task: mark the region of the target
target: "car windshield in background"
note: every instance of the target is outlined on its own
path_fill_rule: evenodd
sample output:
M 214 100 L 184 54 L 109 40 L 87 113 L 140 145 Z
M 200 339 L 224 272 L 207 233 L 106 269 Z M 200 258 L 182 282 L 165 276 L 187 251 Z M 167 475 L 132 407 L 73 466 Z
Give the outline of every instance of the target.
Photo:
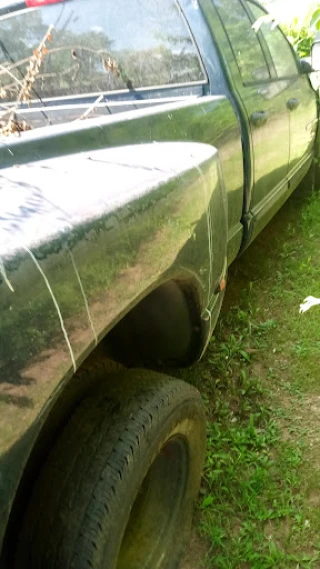
M 104 93 L 112 91 L 132 90 L 148 87 L 206 82 L 206 78 L 198 52 L 193 42 L 190 31 L 175 0 L 119 0 L 108 2 L 104 0 L 71 0 L 61 4 L 55 4 L 36 9 L 28 9 L 0 18 L 0 103 L 21 101 L 21 91 L 28 72 L 38 58 L 37 66 L 31 70 L 30 99 L 74 96 L 82 94 Z M 45 37 L 40 54 L 38 48 Z

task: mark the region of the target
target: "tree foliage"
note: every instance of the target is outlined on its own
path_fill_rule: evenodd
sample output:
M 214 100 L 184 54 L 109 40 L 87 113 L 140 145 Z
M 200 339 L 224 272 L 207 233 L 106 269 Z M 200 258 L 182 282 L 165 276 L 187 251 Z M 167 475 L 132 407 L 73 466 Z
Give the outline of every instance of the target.
M 286 22 L 275 22 L 279 23 L 297 52 L 298 56 L 301 58 L 310 56 L 312 45 L 320 29 L 320 2 L 313 3 L 313 5 L 304 17 L 293 17 L 291 21 L 286 17 Z M 272 13 L 272 2 L 269 0 L 262 0 L 262 2 Z
M 288 25 L 282 25 L 283 30 L 284 30 L 289 40 L 292 44 L 297 52 L 298 56 L 302 58 L 310 56 L 311 50 L 312 45 L 315 39 L 316 32 L 307 22 L 302 24 L 298 18 L 296 18 Z

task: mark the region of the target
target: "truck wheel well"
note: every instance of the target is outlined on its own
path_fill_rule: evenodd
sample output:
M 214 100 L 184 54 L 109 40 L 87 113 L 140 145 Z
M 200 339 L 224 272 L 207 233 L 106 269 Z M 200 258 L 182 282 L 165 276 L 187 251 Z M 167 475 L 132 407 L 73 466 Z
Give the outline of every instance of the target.
M 31 488 L 50 449 L 74 409 L 87 394 L 97 388 L 96 377 L 103 368 L 104 377 L 122 369 L 123 365 L 131 367 L 139 366 L 156 369 L 165 364 L 181 365 L 191 363 L 200 353 L 202 340 L 200 314 L 196 291 L 192 285 L 173 281 L 169 281 L 162 284 L 143 299 L 112 329 L 86 359 L 73 377 L 69 380 L 50 410 L 33 446 L 19 485 L 11 512 L 1 557 L 5 566 L 10 566 L 12 552 L 15 548 L 16 536 Z
M 195 299 L 194 289 L 175 281 L 168 281 L 153 291 L 137 304 L 110 332 L 103 341 L 111 358 L 127 366 L 134 367 L 160 367 L 164 364 L 184 365 L 192 362 L 197 356 L 201 339 L 200 311 Z

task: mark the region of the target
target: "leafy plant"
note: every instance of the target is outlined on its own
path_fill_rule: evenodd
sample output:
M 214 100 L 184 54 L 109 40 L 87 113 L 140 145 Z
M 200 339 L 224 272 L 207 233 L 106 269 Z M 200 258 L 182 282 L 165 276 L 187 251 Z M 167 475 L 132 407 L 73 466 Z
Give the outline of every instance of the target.
M 313 5 L 304 17 L 294 17 L 289 23 L 279 22 L 274 17 L 266 16 L 266 18 L 256 23 L 254 28 L 258 28 L 262 25 L 263 21 L 270 21 L 270 19 L 280 24 L 297 53 L 300 58 L 302 58 L 310 56 L 311 48 L 316 36 L 317 32 L 320 31 L 320 3 Z M 266 0 L 262 3 L 268 8 L 270 8 L 270 3 Z
M 295 49 L 299 57 L 302 58 L 310 56 L 311 50 L 312 45 L 314 41 L 316 33 L 314 28 L 313 28 L 306 22 L 302 22 L 297 18 L 295 18 L 290 25 L 281 25 L 288 38 L 291 43 Z
M 320 8 L 319 8 L 312 13 L 310 21 L 310 26 L 311 28 L 315 28 L 318 30 L 320 30 Z

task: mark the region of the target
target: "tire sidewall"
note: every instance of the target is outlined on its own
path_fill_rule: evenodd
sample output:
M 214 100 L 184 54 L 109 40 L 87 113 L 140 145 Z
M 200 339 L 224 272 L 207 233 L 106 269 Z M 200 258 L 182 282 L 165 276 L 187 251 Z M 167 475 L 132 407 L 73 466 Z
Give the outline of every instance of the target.
M 125 490 L 114 503 L 114 512 L 110 511 L 111 516 L 116 522 L 111 528 L 109 523 L 104 532 L 103 561 L 102 569 L 116 569 L 121 545 L 133 505 L 143 482 L 153 462 L 165 444 L 172 438 L 178 436 L 184 439 L 188 447 L 187 474 L 184 494 L 181 498 L 181 507 L 175 518 L 174 532 L 170 536 L 170 531 L 166 531 L 166 539 L 162 540 L 161 545 L 162 550 L 158 555 L 159 563 L 151 569 L 173 569 L 177 567 L 187 540 L 191 524 L 194 502 L 198 493 L 201 475 L 199 466 L 203 464 L 205 449 L 205 438 L 203 417 L 200 409 L 195 409 L 194 400 L 182 402 L 179 407 L 174 408 L 163 422 L 160 429 L 157 423 L 144 439 L 140 447 L 140 452 L 135 452 L 131 465 L 122 480 L 122 485 Z

